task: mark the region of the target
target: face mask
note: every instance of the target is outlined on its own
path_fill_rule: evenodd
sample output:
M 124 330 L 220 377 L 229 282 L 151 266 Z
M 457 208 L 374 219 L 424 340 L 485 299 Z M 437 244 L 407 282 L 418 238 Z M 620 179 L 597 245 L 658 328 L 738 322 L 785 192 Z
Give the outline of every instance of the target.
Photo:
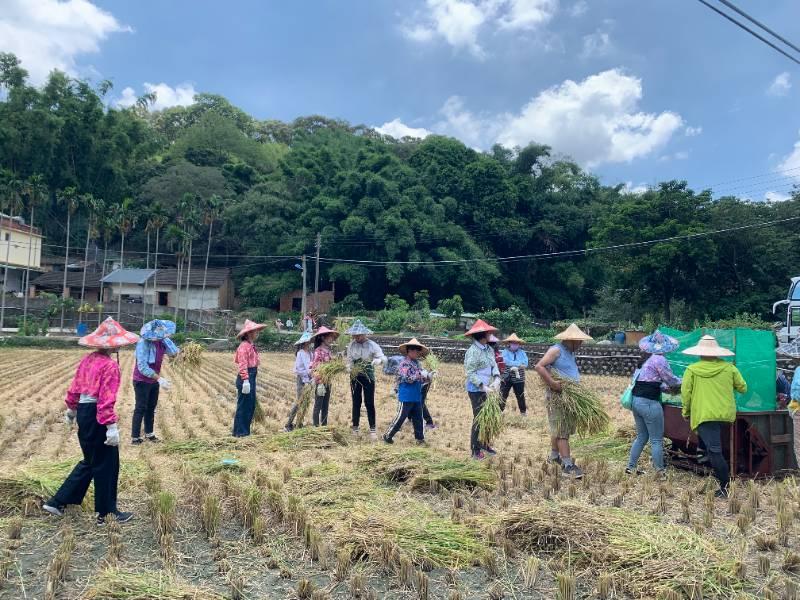
M 520 345 L 515 343 L 511 343 L 510 345 L 510 349 L 515 352 L 520 349 Z

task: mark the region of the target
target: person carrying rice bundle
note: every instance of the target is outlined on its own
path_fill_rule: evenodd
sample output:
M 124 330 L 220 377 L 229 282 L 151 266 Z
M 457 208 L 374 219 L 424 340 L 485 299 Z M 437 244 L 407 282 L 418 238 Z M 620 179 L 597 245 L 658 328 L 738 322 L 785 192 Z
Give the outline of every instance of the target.
M 554 337 L 559 342 L 550 347 L 536 365 L 535 369 L 547 387 L 547 406 L 548 422 L 551 440 L 551 451 L 547 461 L 562 465 L 562 474 L 578 478 L 583 478 L 583 470 L 575 464 L 572 458 L 569 440 L 570 436 L 575 433 L 574 427 L 567 424 L 567 420 L 560 410 L 550 402 L 550 394 L 562 392 L 562 385 L 550 371 L 555 371 L 559 377 L 576 382 L 580 380 L 579 368 L 574 354 L 584 342 L 593 339 L 574 323 Z
M 625 470 L 626 474 L 643 474 L 635 467 L 648 440 L 651 445 L 651 456 L 653 465 L 659 479 L 664 480 L 666 476 L 663 442 L 664 430 L 664 415 L 661 400 L 661 392 L 681 386 L 681 379 L 674 375 L 664 355 L 677 349 L 679 345 L 677 340 L 656 330 L 653 334 L 642 339 L 638 345 L 641 350 L 650 355 L 638 370 L 631 393 L 631 409 L 633 413 L 637 435 L 632 445 L 627 466 Z
M 118 361 L 110 356 L 121 347 L 137 343 L 139 336 L 126 330 L 109 316 L 93 333 L 80 338 L 78 344 L 95 350 L 80 361 L 73 379 L 67 391 L 65 420 L 69 425 L 78 424 L 78 440 L 84 456 L 51 499 L 44 503 L 43 510 L 57 516 L 62 516 L 67 505 L 82 503 L 91 482 L 94 481 L 94 501 L 98 527 L 104 524 L 108 516 L 121 523 L 129 521 L 133 518 L 133 513 L 120 511 L 117 505 L 117 493 L 120 464 L 118 418 L 115 411 L 115 405 L 120 384 L 120 369 Z
M 294 344 L 296 351 L 296 357 L 293 371 L 296 378 L 296 400 L 290 410 L 287 422 L 284 429 L 288 432 L 294 430 L 294 421 L 298 411 L 305 386 L 312 384 L 311 362 L 313 357 L 311 352 L 312 344 L 311 332 L 304 332 L 301 336 Z
M 502 352 L 502 359 L 506 369 L 505 373 L 501 373 L 501 385 L 500 392 L 502 401 L 501 408 L 505 410 L 506 402 L 512 389 L 516 398 L 520 414 L 525 417 L 527 412 L 525 393 L 525 370 L 529 364 L 529 360 L 525 351 L 520 347 L 525 342 L 518 337 L 515 332 L 504 339 L 503 343 L 508 345 Z
M 481 444 L 479 426 L 476 418 L 487 399 L 489 392 L 499 392 L 501 383 L 499 370 L 495 358 L 494 352 L 488 342 L 491 334 L 497 333 L 497 329 L 479 318 L 464 335 L 473 338 L 473 343 L 465 353 L 464 364 L 466 379 L 466 389 L 471 404 L 473 415 L 470 442 L 472 457 L 478 460 L 484 459 L 487 453 L 493 455 L 497 453 L 489 444 Z
M 246 318 L 244 326 L 237 335 L 241 342 L 236 351 L 234 361 L 238 370 L 236 381 L 237 397 L 237 406 L 234 418 L 232 433 L 234 437 L 245 437 L 250 435 L 252 423 L 256 408 L 256 378 L 260 360 L 259 355 L 254 343 L 258 336 L 259 332 L 268 326 L 264 324 L 258 324 Z
M 131 431 L 131 443 L 136 446 L 144 442 L 141 433 L 142 424 L 144 421 L 144 439 L 150 442 L 160 441 L 154 433 L 155 413 L 159 398 L 160 389 L 167 391 L 171 388 L 171 382 L 160 375 L 165 354 L 171 357 L 178 356 L 180 349 L 170 338 L 176 331 L 176 323 L 168 320 L 156 319 L 145 324 L 140 331 L 141 338 L 136 346 L 134 367 L 132 375 L 135 399 Z
M 375 368 L 386 363 L 387 359 L 379 345 L 368 338 L 373 332 L 363 324 L 358 318 L 345 333 L 352 336 L 352 340 L 348 345 L 346 352 L 346 367 L 349 374 L 355 366 L 357 374 L 350 379 L 352 403 L 352 431 L 354 436 L 359 434 L 362 400 L 366 409 L 371 440 L 377 440 L 376 425 L 375 396 L 375 385 L 376 381 Z
M 322 325 L 312 336 L 314 348 L 313 358 L 310 366 L 315 387 L 314 402 L 312 419 L 314 427 L 327 425 L 329 405 L 331 392 L 330 384 L 325 384 L 319 374 L 314 372 L 320 365 L 332 361 L 331 346 L 338 337 L 339 333 Z
M 431 374 L 420 366 L 419 359 L 424 358 L 430 350 L 415 338 L 411 340 L 399 346 L 399 351 L 404 357 L 397 370 L 396 378 L 397 384 L 397 393 L 399 404 L 398 413 L 387 431 L 383 436 L 383 440 L 388 444 L 393 444 L 393 438 L 402 426 L 406 419 L 410 419 L 413 425 L 414 433 L 417 444 L 425 444 L 424 436 L 422 402 L 422 388 L 425 382 L 431 380 Z
M 737 409 L 734 392 L 743 393 L 747 392 L 747 385 L 736 366 L 721 358 L 735 356 L 734 352 L 720 346 L 712 335 L 704 335 L 696 345 L 686 349 L 682 353 L 691 356 L 699 356 L 700 360 L 688 366 L 685 372 L 681 386 L 682 410 L 683 417 L 689 420 L 691 428 L 700 438 L 710 459 L 714 475 L 719 484 L 719 489 L 714 493 L 718 497 L 727 497 L 730 478 L 729 466 L 722 452 L 722 429 L 735 421 Z

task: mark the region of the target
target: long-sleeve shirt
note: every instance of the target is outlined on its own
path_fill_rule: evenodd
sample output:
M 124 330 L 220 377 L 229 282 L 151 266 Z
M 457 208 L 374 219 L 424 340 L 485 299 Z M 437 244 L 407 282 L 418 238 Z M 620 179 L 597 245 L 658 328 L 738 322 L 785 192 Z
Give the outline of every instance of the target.
M 332 356 L 331 355 L 330 348 L 323 344 L 314 350 L 313 358 L 310 367 L 315 383 L 321 383 L 319 376 L 313 373 L 318 366 L 331 360 Z
M 422 386 L 425 380 L 423 376 L 421 368 L 418 361 L 405 357 L 398 367 L 396 378 L 398 393 L 398 400 L 401 402 L 421 402 L 421 396 Z
M 488 385 L 493 377 L 500 375 L 499 371 L 495 358 L 493 349 L 490 346 L 479 344 L 476 340 L 468 349 L 465 354 L 464 365 L 466 376 L 466 388 L 468 392 L 479 392 L 481 385 Z
M 494 352 L 496 364 L 497 364 L 498 370 L 501 375 L 505 372 L 506 368 L 501 351 L 494 348 Z
M 114 408 L 120 383 L 120 369 L 118 363 L 108 355 L 99 352 L 95 352 L 85 356 L 80 362 L 77 368 L 76 373 L 68 389 L 65 401 L 68 408 L 75 410 L 82 396 L 91 397 L 97 401 L 97 422 L 102 425 L 107 425 L 118 422 Z
M 249 341 L 243 341 L 238 347 L 235 354 L 234 361 L 237 367 L 240 378 L 244 381 L 249 381 L 249 376 L 248 369 L 258 367 L 260 363 L 259 355 L 254 345 Z
M 311 368 L 312 356 L 310 352 L 304 349 L 301 349 L 297 351 L 294 368 L 294 373 L 300 377 L 303 383 L 310 383 L 312 378 Z
M 363 343 L 359 343 L 354 340 L 350 342 L 347 348 L 346 359 L 346 363 L 350 368 L 357 361 L 362 361 L 370 364 L 374 359 L 380 359 L 384 364 L 387 360 L 384 353 L 378 344 L 372 340 L 367 339 Z
M 674 375 L 667 360 L 663 355 L 653 354 L 644 363 L 636 380 L 641 382 L 662 383 L 662 388 L 674 388 L 681 385 L 681 378 Z
M 800 401 L 800 365 L 795 370 L 792 381 L 791 385 L 790 394 L 791 399 L 794 400 Z
M 174 356 L 179 353 L 179 349 L 171 339 L 165 338 L 164 340 L 152 341 L 141 339 L 137 343 L 135 353 L 135 364 L 133 374 L 133 380 L 142 382 L 153 383 L 158 380 L 160 373 L 164 355 Z
M 520 348 L 515 351 L 507 348 L 502 351 L 503 360 L 507 368 L 516 367 L 520 367 L 527 368 L 529 365 L 529 360 L 525 351 Z

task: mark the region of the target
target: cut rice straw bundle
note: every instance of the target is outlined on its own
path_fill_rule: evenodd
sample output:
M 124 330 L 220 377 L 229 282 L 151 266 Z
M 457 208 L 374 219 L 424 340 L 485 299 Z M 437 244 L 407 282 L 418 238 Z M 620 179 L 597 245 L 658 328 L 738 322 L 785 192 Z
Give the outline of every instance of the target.
M 308 383 L 303 386 L 300 399 L 298 401 L 298 409 L 296 415 L 296 427 L 303 427 L 313 398 L 315 385 L 312 383 Z
M 180 352 L 175 359 L 176 363 L 184 369 L 195 369 L 201 366 L 203 359 L 203 355 L 205 350 L 204 346 L 194 341 L 187 341 L 181 348 Z
M 401 449 L 397 450 L 380 448 L 364 452 L 363 458 L 359 461 L 370 473 L 397 483 L 409 482 L 411 488 L 417 490 L 429 489 L 432 481 L 447 489 L 472 489 L 476 488 L 491 489 L 495 487 L 497 478 L 495 473 L 484 464 L 475 461 L 454 459 L 423 448 Z
M 332 448 L 338 446 L 346 446 L 348 443 L 347 437 L 342 431 L 327 427 L 315 427 L 311 428 L 306 427 L 296 429 L 290 432 L 285 432 L 274 435 L 267 443 L 267 447 L 272 450 L 295 450 L 318 449 Z
M 478 428 L 478 435 L 480 443 L 486 445 L 491 444 L 499 435 L 503 428 L 503 414 L 500 404 L 500 394 L 490 390 L 481 408 L 475 418 Z
M 224 600 L 224 596 L 219 595 L 210 590 L 194 587 L 184 583 L 162 572 L 155 572 L 149 571 L 137 573 L 115 569 L 105 569 L 95 578 L 81 597 L 82 600 Z
M 339 375 L 346 372 L 346 366 L 343 358 L 336 358 L 317 366 L 314 372 L 321 383 L 327 386 L 331 384 L 334 378 Z
M 549 404 L 554 409 L 558 419 L 558 429 L 570 433 L 574 432 L 580 435 L 592 435 L 606 432 L 610 424 L 610 418 L 603 406 L 602 401 L 593 390 L 561 375 L 553 370 L 552 377 L 562 385 L 562 392 L 553 392 L 547 388 L 546 398 Z
M 438 371 L 440 364 L 440 360 L 432 353 L 434 352 L 429 352 L 427 356 L 422 360 L 422 367 L 426 370 L 431 373 Z M 436 378 L 431 379 L 430 389 L 433 390 L 435 386 Z
M 521 545 L 523 550 L 539 552 L 543 550 L 570 557 L 578 568 L 588 568 L 596 573 L 613 572 L 618 585 L 635 597 L 651 597 L 700 585 L 706 598 L 732 598 L 743 588 L 743 582 L 736 577 L 734 559 L 728 550 L 682 526 L 661 522 L 659 518 L 618 508 L 589 506 L 575 502 L 550 503 L 521 507 L 502 517 L 501 528 L 508 539 Z

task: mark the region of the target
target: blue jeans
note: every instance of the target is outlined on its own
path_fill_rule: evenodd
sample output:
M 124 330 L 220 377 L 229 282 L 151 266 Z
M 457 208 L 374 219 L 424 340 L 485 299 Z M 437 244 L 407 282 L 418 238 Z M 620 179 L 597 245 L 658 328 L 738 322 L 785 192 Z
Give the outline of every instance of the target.
M 237 406 L 234 418 L 233 429 L 233 437 L 242 437 L 249 436 L 251 432 L 251 424 L 255 413 L 256 397 L 256 384 L 257 368 L 253 367 L 248 369 L 248 374 L 251 390 L 250 394 L 243 394 L 242 389 L 243 381 L 238 374 L 236 379 L 237 399 Z
M 631 449 L 627 468 L 634 470 L 639 458 L 646 444 L 650 440 L 653 466 L 658 471 L 664 470 L 664 453 L 663 449 L 664 417 L 661 402 L 635 396 L 632 399 L 632 411 L 634 416 L 637 434 Z

